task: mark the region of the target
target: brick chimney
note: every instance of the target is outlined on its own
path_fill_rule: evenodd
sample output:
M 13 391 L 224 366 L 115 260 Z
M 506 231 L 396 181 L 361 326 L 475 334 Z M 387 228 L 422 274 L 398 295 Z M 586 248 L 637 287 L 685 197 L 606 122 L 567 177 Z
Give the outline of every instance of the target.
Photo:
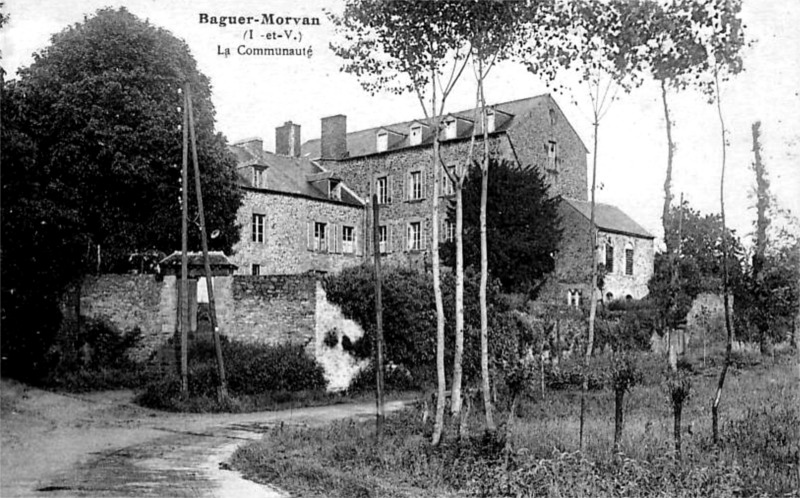
M 321 119 L 321 140 L 320 155 L 321 159 L 341 159 L 348 156 L 346 137 L 346 115 L 335 115 Z
M 275 140 L 276 154 L 294 157 L 299 157 L 301 152 L 300 143 L 301 145 L 300 125 L 287 121 L 282 126 L 275 128 Z

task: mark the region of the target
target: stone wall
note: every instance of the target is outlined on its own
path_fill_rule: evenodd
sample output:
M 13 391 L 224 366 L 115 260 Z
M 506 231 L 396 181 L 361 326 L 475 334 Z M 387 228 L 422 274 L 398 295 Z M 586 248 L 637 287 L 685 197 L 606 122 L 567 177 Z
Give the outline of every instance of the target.
M 162 315 L 160 311 L 164 289 L 169 285 L 167 281 L 159 281 L 155 275 L 130 275 L 126 274 L 116 275 L 89 276 L 85 277 L 81 293 L 81 315 L 85 317 L 108 320 L 122 332 L 128 332 L 138 327 L 142 333 L 142 342 L 133 355 L 136 359 L 145 359 L 163 343 L 170 336 L 162 334 L 161 319 Z M 64 307 L 68 314 L 74 314 L 74 310 Z M 70 298 L 65 297 L 65 303 Z
M 548 95 L 547 98 L 536 99 L 536 104 L 527 114 L 514 117 L 515 125 L 508 132 L 521 165 L 547 166 L 542 168 L 551 186 L 551 193 L 583 201 L 587 200 L 587 152 L 583 143 L 552 97 Z M 553 169 L 549 167 L 548 148 L 550 140 L 557 144 L 556 161 Z M 553 110 L 553 119 L 551 123 L 550 110 Z
M 315 285 L 316 278 L 312 273 L 299 275 L 282 275 L 260 276 L 237 275 L 233 277 L 231 294 L 233 309 L 225 323 L 220 320 L 220 327 L 229 338 L 243 341 L 272 344 L 289 343 L 309 344 L 315 340 L 315 327 L 314 322 L 316 303 Z
M 237 274 L 251 275 L 253 264 L 259 264 L 261 275 L 296 274 L 312 271 L 336 272 L 346 267 L 360 264 L 363 256 L 364 224 L 364 208 L 337 202 L 308 198 L 298 195 L 250 189 L 245 189 L 243 203 L 237 214 L 237 222 L 241 227 L 241 239 L 234 247 L 234 254 L 228 259 L 238 266 Z M 313 222 L 327 223 L 329 241 L 333 235 L 330 229 L 333 225 L 354 227 L 357 249 L 350 254 L 309 249 L 309 230 L 313 230 Z M 252 214 L 265 215 L 265 230 L 263 242 L 254 242 L 252 235 Z

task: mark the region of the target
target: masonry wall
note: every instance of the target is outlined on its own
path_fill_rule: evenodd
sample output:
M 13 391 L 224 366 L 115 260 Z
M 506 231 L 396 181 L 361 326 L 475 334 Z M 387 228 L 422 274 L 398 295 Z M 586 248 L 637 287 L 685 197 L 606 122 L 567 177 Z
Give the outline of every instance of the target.
M 646 296 L 648 292 L 647 284 L 652 275 L 653 269 L 654 247 L 653 240 L 620 234 L 605 232 L 601 230 L 598 235 L 598 263 L 605 263 L 605 244 L 610 242 L 614 248 L 614 267 L 612 272 L 605 275 L 602 299 L 607 300 L 609 292 L 612 299 L 625 298 L 629 295 L 636 300 Z M 562 217 L 562 238 L 556 258 L 555 276 L 562 287 L 565 302 L 567 300 L 566 293 L 569 289 L 580 289 L 584 298 L 588 296 L 589 280 L 591 276 L 592 256 L 589 246 L 590 224 L 584 217 L 579 215 L 569 206 L 562 204 L 559 211 Z M 628 243 L 632 245 L 634 252 L 634 260 L 633 275 L 625 275 L 625 249 Z
M 386 264 L 430 265 L 429 249 L 432 241 L 431 210 L 434 177 L 431 166 L 431 146 L 420 146 L 336 161 L 326 161 L 323 166 L 339 175 L 347 185 L 371 204 L 377 177 L 388 177 L 388 203 L 380 205 L 380 225 L 387 225 L 389 242 L 383 257 Z M 442 141 L 441 151 L 445 164 L 454 165 L 463 161 L 469 151 L 469 140 Z M 423 197 L 418 200 L 408 200 L 406 180 L 409 173 L 418 170 L 423 173 Z M 412 222 L 421 222 L 423 247 L 422 251 L 408 251 L 406 236 L 407 225 Z M 507 137 L 502 133 L 490 137 L 490 151 L 508 159 L 514 156 Z M 440 200 L 440 240 L 443 240 L 447 206 L 451 196 L 441 195 Z M 366 223 L 368 234 L 372 229 L 372 207 Z M 372 236 L 367 241 L 366 254 L 372 254 Z M 479 140 L 476 144 L 476 150 L 483 150 Z
M 314 319 L 316 303 L 315 276 L 308 275 L 283 275 L 261 276 L 235 275 L 232 280 L 232 294 L 233 308 L 225 322 L 220 321 L 221 327 L 229 338 L 243 341 L 271 344 L 290 343 L 309 344 L 315 340 L 315 330 Z
M 247 189 L 244 193 L 243 203 L 237 214 L 237 222 L 241 227 L 241 239 L 234 247 L 234 254 L 229 258 L 238 268 L 235 273 L 246 275 L 252 274 L 253 264 L 259 264 L 261 275 L 296 274 L 312 271 L 336 272 L 346 267 L 358 265 L 361 261 L 364 232 L 364 208 L 292 195 Z M 351 226 L 355 228 L 356 252 L 347 254 L 325 251 L 309 250 L 309 222 L 313 231 L 313 222 L 325 222 L 330 228 L 333 224 Z M 264 242 L 253 242 L 252 219 L 253 214 L 265 215 Z M 327 235 L 332 237 L 332 232 Z
M 81 316 L 107 320 L 123 332 L 128 332 L 138 327 L 142 333 L 142 340 L 140 346 L 132 355 L 137 359 L 144 359 L 166 339 L 161 333 L 160 314 L 161 295 L 168 283 L 160 281 L 153 275 L 109 274 L 111 275 L 89 276 L 85 277 L 81 293 Z M 65 306 L 64 309 L 69 315 L 74 314 L 74 309 Z M 70 298 L 65 297 L 65 302 Z
M 538 99 L 536 105 L 526 115 L 514 117 L 515 125 L 508 132 L 521 165 L 536 165 L 542 167 L 551 186 L 551 193 L 578 200 L 587 201 L 587 151 L 576 132 L 553 99 L 549 96 L 545 99 Z M 548 155 L 548 146 L 550 141 L 556 142 L 557 146 L 556 162 L 553 168 L 549 168 Z M 551 125 L 550 110 L 554 111 L 554 123 Z

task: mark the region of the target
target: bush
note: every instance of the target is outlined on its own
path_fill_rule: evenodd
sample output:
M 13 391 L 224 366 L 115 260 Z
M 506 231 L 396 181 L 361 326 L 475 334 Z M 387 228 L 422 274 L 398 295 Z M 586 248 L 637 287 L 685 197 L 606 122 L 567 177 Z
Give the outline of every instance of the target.
M 609 303 L 598 314 L 595 329 L 595 346 L 598 350 L 602 350 L 608 345 L 615 351 L 647 351 L 651 348 L 650 340 L 653 333 L 657 329 L 658 313 L 652 303 L 646 300 L 616 300 Z
M 401 367 L 391 365 L 386 368 L 384 374 L 384 388 L 385 392 L 396 391 L 409 391 L 418 389 L 422 387 L 421 383 L 416 382 L 409 371 Z M 376 371 L 373 363 L 370 364 L 359 371 L 353 378 L 347 389 L 347 393 L 356 394 L 374 392 L 376 388 Z
M 229 340 L 222 336 L 221 341 L 229 393 L 232 398 L 243 397 L 264 397 L 268 404 L 279 403 L 293 400 L 292 393 L 324 391 L 327 384 L 322 367 L 315 359 L 307 354 L 304 346 L 295 344 L 273 345 L 252 344 Z M 180 379 L 177 372 L 172 371 L 160 378 L 153 380 L 137 398 L 137 403 L 151 408 L 184 411 L 226 411 L 232 407 L 217 406 L 216 397 L 219 376 L 214 345 L 208 341 L 197 341 L 191 345 L 188 352 L 189 364 L 189 394 L 193 401 L 188 403 L 180 401 Z
M 588 372 L 588 390 L 602 390 L 607 384 L 609 380 L 609 374 L 607 369 L 596 362 L 590 363 L 588 370 L 585 370 L 582 360 L 569 360 L 557 365 L 550 365 L 545 368 L 545 381 L 548 388 L 558 390 L 581 389 L 583 383 L 584 371 Z
M 46 354 L 47 374 L 42 380 L 44 384 L 76 392 L 82 392 L 94 390 L 141 387 L 156 373 L 144 364 L 138 363 L 130 358 L 130 351 L 137 346 L 141 338 L 141 332 L 138 327 L 124 333 L 108 320 L 88 317 L 82 319 L 79 330 L 75 321 L 69 320 L 64 322 L 55 342 Z
M 324 337 L 323 342 L 327 347 L 332 349 L 336 347 L 339 343 L 338 329 L 335 328 L 327 331 Z

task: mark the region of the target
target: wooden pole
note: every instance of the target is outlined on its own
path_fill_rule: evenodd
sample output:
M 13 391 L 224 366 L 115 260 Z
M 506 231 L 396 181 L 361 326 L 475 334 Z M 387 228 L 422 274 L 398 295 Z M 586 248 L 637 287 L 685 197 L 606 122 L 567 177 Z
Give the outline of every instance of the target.
M 188 241 L 188 114 L 184 97 L 182 135 L 183 135 L 182 156 L 182 218 L 181 225 L 182 229 L 181 242 L 181 278 L 178 290 L 178 311 L 180 335 L 180 347 L 181 395 L 184 399 L 188 398 L 188 319 L 188 302 L 183 302 L 188 299 L 188 284 L 187 280 L 188 268 L 187 249 Z
M 375 272 L 375 295 L 376 317 L 376 406 L 377 410 L 376 421 L 376 434 L 380 437 L 384 413 L 384 386 L 383 363 L 383 335 L 382 312 L 382 283 L 381 279 L 379 207 L 377 194 L 373 194 L 372 198 L 374 219 L 373 226 L 373 240 Z
M 226 401 L 228 397 L 227 385 L 218 327 L 215 307 L 215 303 L 210 265 L 207 236 L 204 215 L 202 196 L 199 164 L 197 154 L 191 95 L 188 82 L 184 90 L 189 119 L 189 130 L 191 137 L 192 154 L 198 210 L 204 266 L 209 303 L 212 332 L 216 353 L 219 380 L 218 393 L 218 400 L 221 404 Z

